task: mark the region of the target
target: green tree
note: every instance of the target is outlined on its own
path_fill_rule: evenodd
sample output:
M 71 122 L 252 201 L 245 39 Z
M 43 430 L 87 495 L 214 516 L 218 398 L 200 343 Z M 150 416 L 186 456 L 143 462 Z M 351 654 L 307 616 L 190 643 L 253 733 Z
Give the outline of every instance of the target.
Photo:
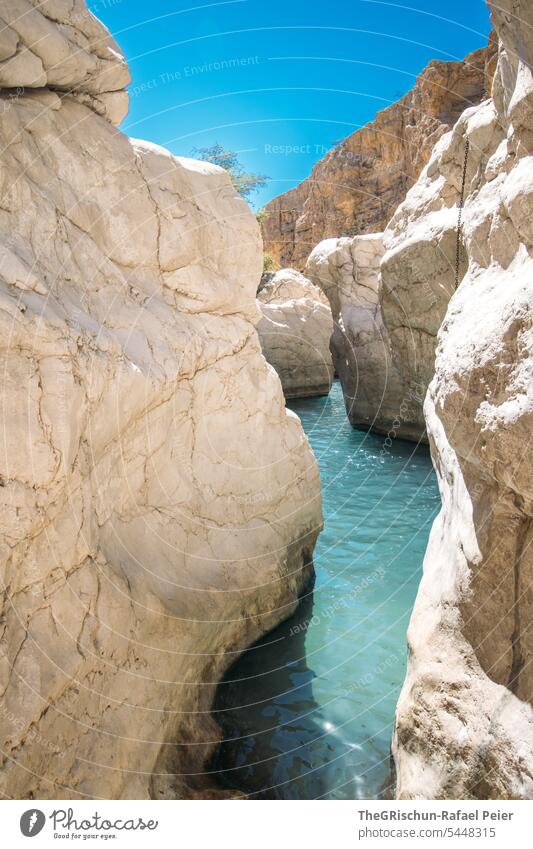
M 277 270 L 277 265 L 274 259 L 269 253 L 265 253 L 263 257 L 263 273 L 274 272 Z
M 237 155 L 234 151 L 226 150 L 218 143 L 215 143 L 208 147 L 193 148 L 191 152 L 191 157 L 215 164 L 221 167 L 229 173 L 236 191 L 246 200 L 249 200 L 250 195 L 266 184 L 268 177 L 251 172 L 246 172 Z

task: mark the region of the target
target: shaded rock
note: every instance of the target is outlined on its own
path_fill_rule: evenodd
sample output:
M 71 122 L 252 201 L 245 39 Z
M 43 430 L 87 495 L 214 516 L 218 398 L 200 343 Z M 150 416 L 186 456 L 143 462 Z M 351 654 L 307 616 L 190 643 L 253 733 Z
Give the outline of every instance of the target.
M 257 291 L 258 295 L 265 287 L 274 277 L 276 272 L 263 272 L 260 279 L 259 285 Z
M 333 367 L 329 345 L 333 327 L 331 312 L 327 299 L 322 292 L 301 274 L 293 269 L 282 269 L 274 274 L 270 280 L 258 293 L 258 303 L 262 316 L 257 326 L 264 356 L 276 371 L 281 381 L 286 399 L 329 394 L 333 377 Z

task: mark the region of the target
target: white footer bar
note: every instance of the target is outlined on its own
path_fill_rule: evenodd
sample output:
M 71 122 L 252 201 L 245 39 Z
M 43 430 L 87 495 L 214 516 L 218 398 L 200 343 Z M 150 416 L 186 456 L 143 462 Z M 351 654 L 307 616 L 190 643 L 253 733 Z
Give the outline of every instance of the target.
M 8 847 L 23 846 L 42 847 L 78 844 L 122 847 L 211 846 L 216 849 L 341 849 L 345 847 L 397 847 L 432 846 L 445 848 L 477 846 L 500 848 L 532 846 L 533 802 L 458 802 L 244 801 L 85 801 L 1 801 L 2 844 Z

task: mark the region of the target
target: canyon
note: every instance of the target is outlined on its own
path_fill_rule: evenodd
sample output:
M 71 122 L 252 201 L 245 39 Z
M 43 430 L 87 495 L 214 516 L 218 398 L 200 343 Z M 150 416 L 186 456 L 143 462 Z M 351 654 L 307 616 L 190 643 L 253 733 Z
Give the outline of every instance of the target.
M 533 569 L 531 550 L 532 490 L 529 454 L 533 417 L 532 245 L 531 214 L 533 207 L 533 41 L 526 36 L 533 24 L 530 4 L 509 2 L 490 5 L 494 29 L 477 91 L 479 103 L 460 109 L 447 133 L 442 125 L 431 137 L 431 145 L 420 144 L 426 164 L 388 222 L 373 211 L 371 220 L 359 217 L 358 208 L 349 207 L 340 226 L 335 212 L 341 179 L 336 150 L 316 166 L 309 182 L 270 203 L 264 228 L 269 252 L 300 265 L 307 254 L 306 275 L 328 295 L 335 325 L 331 343 L 334 364 L 342 384 L 347 413 L 354 427 L 386 434 L 389 447 L 396 438 L 429 441 L 443 504 L 432 530 L 424 562 L 424 571 L 408 632 L 409 656 L 406 679 L 398 703 L 393 744 L 397 798 L 498 798 L 529 799 L 533 797 L 533 709 L 531 621 Z M 377 123 L 347 139 L 350 149 L 376 131 Z M 338 233 L 315 244 L 316 233 L 327 233 L 333 220 Z M 282 214 L 292 201 L 297 209 L 288 225 Z M 426 83 L 423 72 L 411 96 Z M 397 144 L 405 145 L 405 134 L 396 131 Z M 351 185 L 354 205 L 360 195 Z M 498 42 L 497 64 L 491 55 Z
M 458 63 L 431 62 L 409 93 L 331 151 L 302 185 L 268 203 L 262 225 L 265 248 L 283 268 L 261 283 L 262 253 L 259 224 L 222 168 L 173 155 L 157 145 L 129 138 L 116 128 L 127 111 L 129 71 L 118 46 L 81 0 L 0 3 L 0 96 L 2 103 L 0 193 L 0 294 L 3 448 L 0 458 L 2 612 L 0 638 L 0 791 L 12 798 L 215 798 L 235 795 L 204 772 L 222 734 L 211 712 L 218 683 L 241 652 L 292 615 L 313 584 L 313 550 L 322 526 L 320 471 L 298 416 L 285 406 L 285 399 L 328 394 L 336 370 L 350 423 L 375 441 L 366 461 L 383 465 L 385 448 L 401 459 L 416 448 L 400 440 L 428 441 L 442 504 L 431 532 L 407 637 L 409 656 L 391 739 L 397 799 L 533 799 L 532 547 L 531 430 L 533 422 L 533 176 L 533 38 L 533 11 L 528 0 L 489 1 L 494 28 L 488 46 Z
M 487 46 L 458 63 L 432 62 L 420 75 L 412 91 L 394 105 L 379 113 L 373 123 L 353 134 L 316 166 L 309 180 L 309 192 L 292 238 L 293 250 L 288 252 L 297 265 L 305 259 L 306 275 L 329 296 L 336 326 L 330 342 L 334 365 L 342 384 L 347 414 L 353 425 L 395 438 L 428 442 L 422 403 L 433 374 L 437 334 L 456 284 L 457 207 L 461 193 L 461 170 L 446 185 L 446 196 L 426 219 L 427 239 L 422 240 L 416 230 L 420 220 L 417 209 L 430 203 L 417 187 L 419 173 L 431 175 L 434 188 L 442 177 L 434 162 L 440 142 L 469 103 L 478 103 L 490 89 L 494 73 L 496 38 L 493 32 Z M 285 257 L 287 249 L 278 247 L 284 236 L 275 230 L 279 219 L 274 205 L 290 203 L 290 192 L 266 206 L 263 227 L 267 252 Z M 483 152 L 472 146 L 470 168 Z M 314 242 L 316 236 L 336 230 L 335 236 Z M 372 165 L 361 171 L 359 158 L 367 158 Z M 458 270 L 464 275 L 466 259 L 461 253 Z M 311 220 L 312 249 L 306 241 Z M 350 204 L 343 203 L 343 191 L 351 198 Z M 432 240 L 437 240 L 439 249 L 434 252 Z
M 378 112 L 375 119 L 340 142 L 316 164 L 309 178 L 266 204 L 261 224 L 265 250 L 279 267 L 291 267 L 305 273 L 306 261 L 313 248 L 324 239 L 368 234 L 383 231 L 397 208 L 417 179 L 439 138 L 452 127 L 466 107 L 478 103 L 488 96 L 496 59 L 497 39 L 492 36 L 487 47 L 476 51 L 460 62 L 431 61 L 418 77 L 414 86 L 403 98 Z

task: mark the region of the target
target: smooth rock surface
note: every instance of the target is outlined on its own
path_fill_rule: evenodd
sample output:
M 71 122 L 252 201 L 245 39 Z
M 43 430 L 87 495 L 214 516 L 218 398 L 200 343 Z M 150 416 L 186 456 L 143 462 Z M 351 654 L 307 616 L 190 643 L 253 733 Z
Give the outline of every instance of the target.
M 257 296 L 261 317 L 257 327 L 264 356 L 276 371 L 281 381 L 286 399 L 328 394 L 332 383 L 334 370 L 330 350 L 330 340 L 333 330 L 332 314 L 328 301 L 323 292 L 300 273 L 292 269 L 282 269 L 274 274 L 266 285 L 261 288 Z
M 423 396 L 420 386 L 415 382 L 404 385 L 395 363 L 395 357 L 381 313 L 379 272 L 384 249 L 382 233 L 363 236 L 324 240 L 312 251 L 307 264 L 307 273 L 311 280 L 322 288 L 331 305 L 334 323 L 331 347 L 335 369 L 341 381 L 347 414 L 352 425 L 357 428 L 368 429 L 387 435 L 386 447 L 390 448 L 389 441 L 396 437 L 418 439 L 423 435 L 410 424 L 416 415 L 415 410 L 421 408 Z
M 1 422 L 0 491 L 2 618 L 0 665 L 1 795 L 18 798 L 157 798 L 216 793 L 201 772 L 220 734 L 209 712 L 217 682 L 238 653 L 293 611 L 299 594 L 311 579 L 313 546 L 322 521 L 317 466 L 297 417 L 286 411 L 279 380 L 263 358 L 254 324 L 259 316 L 255 296 L 263 265 L 259 229 L 246 203 L 236 195 L 226 172 L 212 165 L 174 157 L 160 147 L 126 138 L 77 98 L 47 89 L 23 93 L 4 113 L 0 129 L 2 151 L 0 229 Z M 48 23 L 73 5 L 49 1 L 40 5 Z M 77 78 L 64 76 L 53 84 L 77 85 Z M 45 18 L 35 9 L 35 37 Z M 25 58 L 34 50 L 29 35 Z
M 395 281 L 408 281 L 413 256 L 423 257 L 424 265 L 439 268 L 445 248 L 447 215 L 457 195 L 465 137 L 469 136 L 473 155 L 469 165 L 464 216 L 464 277 L 450 302 L 438 338 L 435 371 L 424 408 L 443 505 L 430 536 L 422 580 L 409 629 L 410 662 L 398 707 L 394 745 L 398 798 L 533 798 L 533 637 L 531 630 L 533 595 L 531 438 L 533 422 L 533 243 L 533 76 L 533 40 L 522 37 L 533 25 L 533 9 L 529 2 L 501 0 L 490 5 L 501 44 L 492 100 L 466 113 L 434 157 L 433 171 L 423 176 L 404 210 L 408 238 L 396 246 Z
M 492 153 L 504 137 L 492 101 L 488 100 L 479 106 L 465 111 L 452 132 L 444 136 L 437 144 L 427 166 L 396 212 L 383 235 L 385 251 L 381 264 L 380 305 L 389 336 L 395 363 L 403 386 L 418 384 L 422 398 L 433 376 L 437 335 L 456 285 L 457 235 L 460 198 L 465 157 L 465 141 L 469 140 L 465 192 L 472 192 L 479 182 Z M 424 434 L 425 424 L 422 406 L 413 407 L 414 417 L 407 423 L 414 433 Z M 459 254 L 459 280 L 464 276 L 469 261 L 462 245 Z

